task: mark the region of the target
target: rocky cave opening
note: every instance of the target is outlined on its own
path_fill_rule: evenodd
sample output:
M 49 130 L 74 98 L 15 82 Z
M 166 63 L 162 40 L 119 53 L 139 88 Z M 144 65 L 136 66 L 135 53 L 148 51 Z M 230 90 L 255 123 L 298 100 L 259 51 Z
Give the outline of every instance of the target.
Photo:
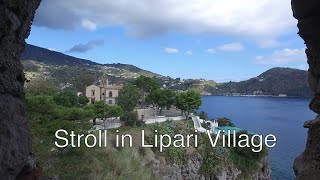
M 32 150 L 30 137 L 24 103 L 24 92 L 23 88 L 25 79 L 22 66 L 20 62 L 20 55 L 24 47 L 26 38 L 28 37 L 35 12 L 40 4 L 40 0 L 0 0 L 0 99 L 0 177 L 4 179 L 15 179 L 21 177 L 21 172 L 24 176 L 32 174 L 32 170 L 36 165 L 31 154 Z M 315 95 L 313 99 L 310 103 L 310 109 L 320 115 L 320 32 L 320 10 L 320 1 L 316 0 L 292 0 L 291 5 L 292 5 L 293 15 L 298 21 L 299 34 L 305 42 L 307 48 L 306 51 L 309 67 L 309 86 Z M 314 120 L 305 122 L 304 127 L 309 129 L 307 142 L 305 151 L 296 159 L 293 167 L 296 175 L 296 179 L 316 179 L 320 177 L 320 117 L 316 117 Z

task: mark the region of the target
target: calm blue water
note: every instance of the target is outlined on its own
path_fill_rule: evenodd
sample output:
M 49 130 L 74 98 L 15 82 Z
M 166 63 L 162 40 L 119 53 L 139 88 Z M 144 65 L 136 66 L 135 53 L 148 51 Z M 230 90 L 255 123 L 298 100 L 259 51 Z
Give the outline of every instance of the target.
M 275 148 L 269 148 L 269 159 L 271 166 L 273 180 L 290 180 L 294 179 L 294 174 L 292 168 L 294 159 L 304 150 L 306 141 L 307 131 L 303 126 L 304 121 L 313 119 L 316 115 L 308 109 L 309 99 L 295 98 L 283 98 L 261 97 L 234 97 L 212 96 L 203 96 L 203 104 L 200 110 L 207 112 L 210 118 L 226 117 L 232 120 L 237 127 L 251 131 L 260 134 L 274 134 L 277 138 L 277 143 Z

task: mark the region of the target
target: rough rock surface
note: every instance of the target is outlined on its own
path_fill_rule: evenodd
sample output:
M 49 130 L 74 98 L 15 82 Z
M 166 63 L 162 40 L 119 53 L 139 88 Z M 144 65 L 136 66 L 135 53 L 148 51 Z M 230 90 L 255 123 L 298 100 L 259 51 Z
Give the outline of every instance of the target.
M 31 25 L 36 8 L 40 5 L 40 0 L 0 0 L 0 81 L 0 175 L 1 179 L 14 179 L 28 163 L 28 157 L 31 152 L 31 142 L 26 119 L 26 115 L 23 100 L 23 94 L 24 76 L 22 66 L 20 62 L 20 55 L 24 47 L 25 39 L 29 34 Z
M 309 66 L 308 75 L 308 80 L 310 89 L 314 92 L 315 96 L 309 105 L 310 109 L 320 115 L 320 32 L 320 10 L 320 0 L 292 0 L 292 8 L 294 17 L 298 19 L 298 23 L 299 33 L 298 33 L 305 42 L 307 48 L 306 51 Z M 296 159 L 293 167 L 296 175 L 296 180 L 307 180 L 320 179 L 320 121 L 319 117 L 316 117 L 315 120 L 306 122 L 305 124 L 305 128 L 309 128 L 307 142 L 305 151 Z
M 174 179 L 179 180 L 204 180 L 208 179 L 213 180 L 232 180 L 237 179 L 241 172 L 240 170 L 231 166 L 223 167 L 218 168 L 217 172 L 213 175 L 209 177 L 203 175 L 198 172 L 203 162 L 203 159 L 200 154 L 196 153 L 188 155 L 187 161 L 184 163 L 171 163 L 166 161 L 164 157 L 156 157 L 151 150 L 147 150 L 145 158 L 147 164 L 152 170 L 155 176 L 163 180 L 170 180 Z M 252 173 L 250 179 L 255 180 L 271 180 L 269 162 L 267 158 L 264 158 L 261 163 L 260 171 Z
M 296 178 L 302 180 L 306 179 L 311 180 L 316 180 L 320 178 L 320 145 L 319 141 L 320 133 L 320 116 L 318 116 L 312 121 L 308 121 L 304 124 L 305 128 L 309 128 L 308 135 L 307 143 L 305 151 L 295 160 L 294 165 L 293 167 L 296 175 Z

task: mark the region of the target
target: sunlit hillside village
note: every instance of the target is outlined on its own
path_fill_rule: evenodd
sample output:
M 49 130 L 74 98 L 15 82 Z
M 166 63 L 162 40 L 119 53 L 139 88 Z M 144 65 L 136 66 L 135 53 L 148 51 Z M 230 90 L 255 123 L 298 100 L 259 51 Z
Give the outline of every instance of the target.
M 201 112 L 202 120 L 198 115 L 197 111 L 200 107 L 202 103 L 200 93 L 195 90 L 190 90 L 186 91 L 178 90 L 174 91 L 167 88 L 167 84 L 171 81 L 165 80 L 163 85 L 161 85 L 153 79 L 149 77 L 141 76 L 135 79 L 134 86 L 125 86 L 122 84 L 113 84 L 104 76 L 103 76 L 91 85 L 85 87 L 85 93 L 79 92 L 76 95 L 86 97 L 88 101 L 88 104 L 94 105 L 96 103 L 102 103 L 108 106 L 117 106 L 128 103 L 135 105 L 133 111 L 136 113 L 135 118 L 137 124 L 150 124 L 159 123 L 167 121 L 181 121 L 189 118 L 193 120 L 193 127 L 200 132 L 205 132 L 209 129 L 210 133 L 216 134 L 220 129 L 217 120 L 207 121 L 208 118 L 205 112 Z M 106 116 L 93 119 L 91 120 L 94 126 L 93 130 L 111 129 L 118 128 L 126 124 L 121 121 L 120 115 L 119 117 L 111 117 L 107 118 Z M 239 132 L 241 129 L 235 127 L 231 127 L 231 131 Z M 132 97 L 134 102 L 126 102 L 131 100 Z M 118 102 L 120 93 L 120 105 Z M 191 99 L 196 100 L 191 103 Z M 131 89 L 130 92 L 126 88 Z M 200 81 L 205 83 L 205 80 Z M 201 126 L 205 123 L 204 127 Z M 134 92 L 138 92 L 135 95 Z M 225 122 L 223 122 L 223 123 L 225 127 Z

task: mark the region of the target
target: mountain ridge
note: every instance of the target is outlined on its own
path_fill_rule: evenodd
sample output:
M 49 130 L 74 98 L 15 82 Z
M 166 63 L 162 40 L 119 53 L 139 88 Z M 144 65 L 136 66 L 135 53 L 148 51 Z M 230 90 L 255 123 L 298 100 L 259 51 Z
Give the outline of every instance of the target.
M 236 82 L 217 83 L 211 80 L 197 79 L 187 79 L 182 80 L 179 78 L 172 78 L 168 76 L 163 76 L 140 68 L 133 65 L 119 63 L 107 64 L 101 64 L 89 60 L 78 58 L 54 51 L 28 44 L 20 57 L 25 68 L 26 76 L 29 80 L 40 78 L 48 80 L 52 79 L 55 83 L 64 84 L 72 84 L 75 82 L 75 78 L 83 73 L 92 74 L 96 80 L 103 75 L 107 75 L 113 83 L 123 83 L 142 75 L 156 78 L 162 86 L 170 88 L 174 90 L 181 91 L 192 89 L 198 90 L 203 95 L 276 95 L 283 94 L 290 96 L 308 97 L 312 95 L 307 83 L 307 71 L 297 69 L 274 67 L 262 73 L 258 76 L 244 81 Z
M 29 44 L 26 44 L 25 48 L 22 54 L 20 59 L 23 61 L 26 60 L 34 60 L 47 64 L 54 65 L 85 66 L 103 66 L 117 68 L 125 69 L 136 73 L 142 73 L 147 74 L 145 75 L 151 74 L 155 76 L 160 76 L 162 75 L 145 70 L 133 65 L 128 64 L 116 63 L 105 64 L 97 63 L 93 61 L 85 59 L 74 57 L 60 52 L 54 51 L 44 48 Z
M 279 95 L 295 96 L 302 97 L 309 97 L 312 95 L 310 90 L 308 87 L 308 76 L 307 71 L 303 70 L 296 69 L 290 68 L 276 67 L 268 70 L 262 73 L 256 77 L 243 81 L 237 82 L 231 82 L 219 84 L 217 87 L 209 90 L 212 94 L 217 95 L 270 95 L 274 96 Z

